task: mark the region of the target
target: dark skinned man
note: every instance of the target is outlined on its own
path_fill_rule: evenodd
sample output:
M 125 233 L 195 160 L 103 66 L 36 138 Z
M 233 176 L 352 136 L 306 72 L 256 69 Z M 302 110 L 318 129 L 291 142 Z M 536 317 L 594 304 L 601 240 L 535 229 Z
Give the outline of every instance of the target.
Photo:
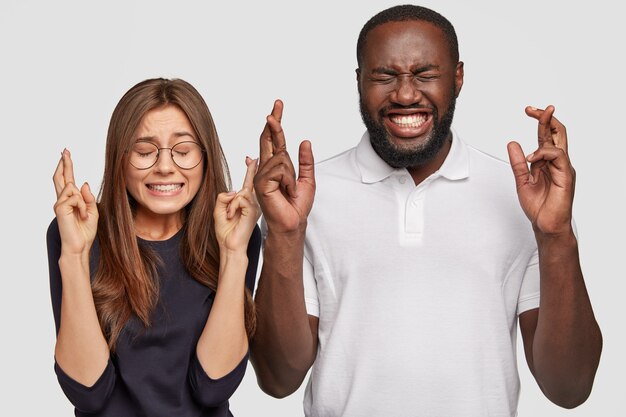
M 538 148 L 526 158 L 518 143 L 508 144 L 510 165 L 466 145 L 450 128 L 456 99 L 465 80 L 453 26 L 438 13 L 416 6 L 400 6 L 380 12 L 364 26 L 357 47 L 357 80 L 361 111 L 367 132 L 355 148 L 314 166 L 310 142 L 300 144 L 298 178 L 287 152 L 281 124 L 283 104 L 277 100 L 260 139 L 260 164 L 254 183 L 266 224 L 263 266 L 256 296 L 258 324 L 251 352 L 260 387 L 272 396 L 283 397 L 295 391 L 313 365 L 304 403 L 306 416 L 516 416 L 519 390 L 515 351 L 518 320 L 528 364 L 544 394 L 553 402 L 568 409 L 583 403 L 590 393 L 603 342 L 584 284 L 572 222 L 575 174 L 568 158 L 566 128 L 553 116 L 554 106 L 541 109 L 526 107 L 526 114 L 538 121 Z

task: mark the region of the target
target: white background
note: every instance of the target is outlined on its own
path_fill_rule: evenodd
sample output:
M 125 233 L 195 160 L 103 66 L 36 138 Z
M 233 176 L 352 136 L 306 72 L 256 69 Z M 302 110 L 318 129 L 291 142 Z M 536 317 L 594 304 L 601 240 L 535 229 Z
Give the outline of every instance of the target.
M 70 416 L 73 411 L 57 384 L 53 369 L 54 328 L 49 297 L 45 237 L 55 199 L 51 178 L 61 150 L 67 146 L 73 153 L 77 181 L 87 180 L 97 190 L 101 179 L 107 125 L 113 108 L 126 90 L 141 80 L 158 76 L 183 78 L 198 88 L 213 113 L 236 187 L 243 179 L 244 155 L 257 155 L 259 134 L 275 97 L 286 101 L 284 124 L 292 156 L 300 139 L 310 139 L 318 161 L 354 145 L 364 130 L 358 111 L 355 78 L 355 46 L 359 30 L 369 17 L 394 3 L 386 1 L 332 2 L 263 1 L 251 3 L 113 2 L 1 0 L 0 9 L 0 109 L 2 200 L 0 308 L 1 416 Z M 580 239 L 581 261 L 596 315 L 604 334 L 604 351 L 593 392 L 587 403 L 572 411 L 562 410 L 545 399 L 530 376 L 521 351 L 519 356 L 522 385 L 519 416 L 623 416 L 625 358 L 624 316 L 625 196 L 623 111 L 626 30 L 615 1 L 598 0 L 577 5 L 564 1 L 520 1 L 423 1 L 449 18 L 457 29 L 466 82 L 458 102 L 454 127 L 468 143 L 504 159 L 507 140 L 519 139 L 527 153 L 534 149 L 536 124 L 524 115 L 523 106 L 555 104 L 557 117 L 568 127 L 571 157 L 578 174 L 575 214 Z M 235 416 L 302 416 L 302 389 L 283 401 L 270 398 L 257 388 L 252 367 L 230 404 Z

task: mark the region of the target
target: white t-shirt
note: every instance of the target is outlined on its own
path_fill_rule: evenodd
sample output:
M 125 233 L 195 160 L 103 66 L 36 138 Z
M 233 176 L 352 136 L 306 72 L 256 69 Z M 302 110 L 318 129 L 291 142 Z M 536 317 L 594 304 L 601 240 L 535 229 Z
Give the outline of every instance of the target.
M 449 154 L 441 168 L 416 187 L 406 169 L 392 169 L 372 149 L 367 132 L 357 147 L 316 165 L 316 197 L 307 227 L 304 268 L 305 301 L 308 313 L 319 317 L 319 347 L 305 395 L 304 406 L 306 416 L 425 416 L 440 417 L 515 416 L 519 394 L 519 381 L 516 364 L 517 316 L 522 312 L 539 306 L 539 275 L 536 243 L 531 225 L 519 205 L 513 176 L 509 164 L 466 146 L 455 133 Z

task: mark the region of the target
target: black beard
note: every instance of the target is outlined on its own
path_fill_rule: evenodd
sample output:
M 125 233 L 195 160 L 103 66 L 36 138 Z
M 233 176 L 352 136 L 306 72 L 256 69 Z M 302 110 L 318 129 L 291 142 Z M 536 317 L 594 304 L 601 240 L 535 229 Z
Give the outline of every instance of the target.
M 371 115 L 367 110 L 359 93 L 359 102 L 362 119 L 369 133 L 371 145 L 380 158 L 393 168 L 405 168 L 421 166 L 431 161 L 438 153 L 444 145 L 450 132 L 450 128 L 453 118 L 456 100 L 454 96 L 446 112 L 441 120 L 439 120 L 437 108 L 432 108 L 432 115 L 434 122 L 433 129 L 430 136 L 423 143 L 412 149 L 401 148 L 395 145 L 389 140 L 387 132 L 382 124 L 375 121 Z M 421 107 L 416 105 L 404 107 L 397 105 L 392 105 L 380 110 L 379 115 L 380 121 L 390 109 L 410 108 L 417 109 Z

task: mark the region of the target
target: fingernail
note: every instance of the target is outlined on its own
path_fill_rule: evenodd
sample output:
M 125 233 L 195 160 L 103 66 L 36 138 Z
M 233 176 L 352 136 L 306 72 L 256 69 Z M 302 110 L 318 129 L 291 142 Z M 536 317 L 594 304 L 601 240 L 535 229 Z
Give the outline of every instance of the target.
M 535 110 L 533 111 L 537 110 L 537 108 L 532 106 L 528 106 L 532 109 L 530 110 Z
M 230 191 L 226 194 L 230 196 L 231 195 L 237 194 L 236 193 L 236 191 Z
M 527 160 L 531 160 L 534 156 L 534 152 L 530 154 L 526 157 Z
M 529 173 L 529 182 L 530 184 L 534 184 L 534 178 L 531 173 L 530 175 Z

